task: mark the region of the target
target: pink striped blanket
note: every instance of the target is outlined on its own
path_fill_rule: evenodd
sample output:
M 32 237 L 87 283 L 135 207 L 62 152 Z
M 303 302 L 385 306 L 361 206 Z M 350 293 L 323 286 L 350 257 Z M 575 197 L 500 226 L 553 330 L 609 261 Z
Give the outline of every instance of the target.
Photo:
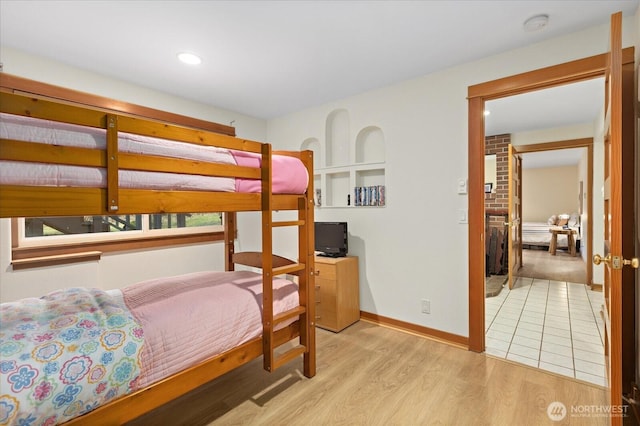
M 0 305 L 0 424 L 18 425 L 23 424 L 54 425 L 83 414 L 125 394 L 144 387 L 260 336 L 262 332 L 262 274 L 246 271 L 228 272 L 200 272 L 145 281 L 117 290 L 106 292 L 96 289 L 75 288 L 57 291 L 39 299 L 32 298 Z M 296 283 L 276 277 L 273 285 L 274 315 L 299 306 L 299 300 Z

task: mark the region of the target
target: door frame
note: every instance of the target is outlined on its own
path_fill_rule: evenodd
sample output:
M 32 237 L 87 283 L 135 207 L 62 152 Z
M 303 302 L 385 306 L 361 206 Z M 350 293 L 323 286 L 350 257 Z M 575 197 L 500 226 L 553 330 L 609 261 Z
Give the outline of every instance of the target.
M 484 179 L 484 152 L 485 144 L 484 109 L 486 101 L 600 77 L 604 77 L 607 65 L 607 53 L 598 55 L 474 85 L 468 87 L 468 215 L 469 231 L 468 238 L 469 300 L 469 335 L 468 346 L 470 351 L 485 352 L 485 290 Z M 633 48 L 624 48 L 623 53 L 623 63 L 634 62 Z
M 593 184 L 593 173 L 594 169 L 593 154 L 593 138 L 581 138 L 579 139 L 565 140 L 525 145 L 521 145 L 516 147 L 519 154 L 560 150 L 565 149 L 582 148 L 586 148 L 587 152 L 587 181 L 584 188 L 587 195 L 586 203 L 583 212 L 588 218 L 585 229 L 587 237 L 586 241 L 580 241 L 585 245 L 586 253 L 586 260 L 585 264 L 586 272 L 586 284 L 593 288 L 593 267 L 591 261 L 593 254 Z M 522 159 L 524 164 L 525 158 Z

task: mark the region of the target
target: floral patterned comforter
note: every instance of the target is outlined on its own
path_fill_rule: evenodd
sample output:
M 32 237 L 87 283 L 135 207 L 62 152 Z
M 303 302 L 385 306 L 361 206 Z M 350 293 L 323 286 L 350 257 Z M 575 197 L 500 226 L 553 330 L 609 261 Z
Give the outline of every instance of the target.
M 140 352 L 144 338 L 143 330 L 121 299 L 98 289 L 73 288 L 54 292 L 40 299 L 32 298 L 0 305 L 0 424 L 49 425 L 61 423 L 91 410 L 135 389 L 140 372 Z

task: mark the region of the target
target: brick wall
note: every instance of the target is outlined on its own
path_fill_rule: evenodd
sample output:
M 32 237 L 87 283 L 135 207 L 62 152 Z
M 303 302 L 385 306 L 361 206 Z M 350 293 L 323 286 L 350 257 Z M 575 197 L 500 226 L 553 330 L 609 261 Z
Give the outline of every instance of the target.
M 496 184 L 491 193 L 485 194 L 485 210 L 498 211 L 508 211 L 508 146 L 510 143 L 510 134 L 489 136 L 485 138 L 485 155 L 496 154 Z M 490 217 L 488 225 L 490 227 L 496 226 L 502 228 L 504 221 L 504 217 Z

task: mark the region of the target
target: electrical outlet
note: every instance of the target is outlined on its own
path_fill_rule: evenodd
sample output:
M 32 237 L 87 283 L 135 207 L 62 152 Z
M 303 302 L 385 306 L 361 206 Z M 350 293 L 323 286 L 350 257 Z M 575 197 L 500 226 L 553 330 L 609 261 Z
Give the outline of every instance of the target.
M 425 314 L 430 314 L 430 301 L 425 299 L 422 299 L 421 302 L 421 312 Z

